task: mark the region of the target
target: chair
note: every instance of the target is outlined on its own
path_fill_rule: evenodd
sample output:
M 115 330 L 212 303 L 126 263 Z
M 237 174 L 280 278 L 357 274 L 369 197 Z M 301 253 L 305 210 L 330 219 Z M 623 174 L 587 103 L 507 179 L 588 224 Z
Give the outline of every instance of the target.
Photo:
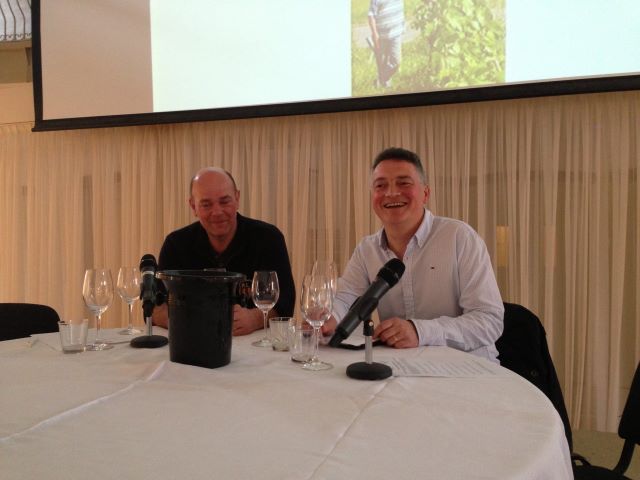
M 570 451 L 573 447 L 571 428 L 564 400 L 554 365 L 548 347 L 545 329 L 537 316 L 529 310 L 521 305 L 510 303 L 504 303 L 504 329 L 502 335 L 496 342 L 496 347 L 499 353 L 498 358 L 502 366 L 518 374 L 528 380 L 541 390 L 550 400 L 558 412 L 563 423 Z
M 56 311 L 52 308 L 45 305 L 26 303 L 0 303 L 0 341 L 9 340 L 19 338 L 27 337 L 33 334 L 54 332 L 58 331 L 58 325 L 59 317 Z
M 573 463 L 574 476 L 576 480 L 600 479 L 604 480 L 611 479 L 628 479 L 624 474 L 629 466 L 632 458 L 634 449 L 636 444 L 640 444 L 640 362 L 636 369 L 619 425 L 618 434 L 625 441 L 622 450 L 618 463 L 612 470 L 604 467 L 591 465 L 587 460 L 580 456 L 574 456 L 574 465 Z

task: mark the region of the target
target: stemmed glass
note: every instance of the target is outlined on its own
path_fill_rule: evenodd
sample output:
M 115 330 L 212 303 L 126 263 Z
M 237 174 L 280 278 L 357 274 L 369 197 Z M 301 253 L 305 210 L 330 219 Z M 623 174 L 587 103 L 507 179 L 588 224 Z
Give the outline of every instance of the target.
M 252 343 L 252 345 L 260 347 L 272 347 L 272 343 L 268 335 L 268 313 L 275 305 L 279 297 L 279 286 L 277 272 L 273 271 L 255 271 L 253 277 L 251 291 L 253 301 L 257 308 L 262 311 L 264 319 L 264 327 L 265 335 L 262 339 Z
M 332 301 L 331 280 L 324 275 L 306 275 L 303 280 L 301 300 L 301 311 L 305 319 L 314 328 L 314 350 L 312 358 L 309 362 L 305 363 L 302 368 L 309 370 L 324 370 L 332 368 L 332 364 L 320 361 L 318 357 L 320 329 L 324 323 L 331 315 Z
M 118 332 L 123 335 L 132 335 L 140 333 L 142 331 L 133 327 L 133 304 L 139 299 L 141 286 L 141 278 L 139 270 L 137 267 L 120 267 L 117 280 L 117 293 L 128 306 L 128 327 Z
M 336 265 L 332 260 L 315 260 L 312 271 L 312 275 L 324 275 L 328 280 L 331 292 L 332 307 L 334 305 L 337 292 L 338 272 Z M 329 342 L 330 337 L 323 337 L 319 340 L 323 345 Z
M 338 273 L 337 268 L 334 262 L 330 260 L 315 260 L 312 271 L 312 276 L 320 275 L 324 275 L 328 279 L 331 291 L 332 299 L 332 304 L 335 298 L 337 291 Z
M 101 317 L 111 304 L 113 299 L 113 285 L 111 273 L 109 269 L 87 269 L 85 273 L 83 285 L 83 297 L 86 305 L 96 317 L 96 338 L 94 343 L 86 346 L 86 350 L 104 350 L 113 348 L 113 346 L 100 338 Z

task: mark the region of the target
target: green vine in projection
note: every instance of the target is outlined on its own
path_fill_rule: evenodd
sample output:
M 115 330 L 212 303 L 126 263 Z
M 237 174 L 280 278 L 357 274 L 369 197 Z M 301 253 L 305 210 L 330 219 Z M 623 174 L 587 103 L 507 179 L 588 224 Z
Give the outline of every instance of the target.
M 407 46 L 407 63 L 414 62 L 406 66 L 408 70 L 414 70 L 411 77 L 415 83 L 404 87 L 427 90 L 504 82 L 505 45 L 504 6 L 503 0 L 422 0 L 414 11 L 411 24 L 419 33 L 417 40 Z

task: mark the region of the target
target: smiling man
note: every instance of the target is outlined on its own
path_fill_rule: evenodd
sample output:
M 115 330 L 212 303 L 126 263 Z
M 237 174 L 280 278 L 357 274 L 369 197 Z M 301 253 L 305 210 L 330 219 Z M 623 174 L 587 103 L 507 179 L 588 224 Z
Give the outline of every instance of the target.
M 464 222 L 434 215 L 425 207 L 431 193 L 420 158 L 413 152 L 399 148 L 390 148 L 380 153 L 373 162 L 371 177 L 371 201 L 374 210 L 384 227 L 375 234 L 364 238 L 356 248 L 339 281 L 338 292 L 333 311 L 334 316 L 323 327 L 324 335 L 331 334 L 357 298 L 364 293 L 383 265 L 393 257 L 402 260 L 406 268 L 402 279 L 379 301 L 378 310 L 380 321 L 373 335 L 394 348 L 408 348 L 423 345 L 444 345 L 472 353 L 497 362 L 495 342 L 502 333 L 504 308 L 485 243 L 471 227 Z
M 254 271 L 272 270 L 277 272 L 280 289 L 279 299 L 269 316 L 291 316 L 294 310 L 295 298 L 295 287 L 284 237 L 276 226 L 238 214 L 240 193 L 232 176 L 222 168 L 206 167 L 197 172 L 191 182 L 189 204 L 197 221 L 167 235 L 159 255 L 159 269 L 191 269 L 220 268 L 244 274 L 248 280 L 252 279 Z M 263 316 L 260 310 L 234 305 L 233 335 L 245 335 L 263 327 Z M 168 323 L 167 305 L 163 304 L 154 310 L 153 319 L 154 324 L 166 327 Z

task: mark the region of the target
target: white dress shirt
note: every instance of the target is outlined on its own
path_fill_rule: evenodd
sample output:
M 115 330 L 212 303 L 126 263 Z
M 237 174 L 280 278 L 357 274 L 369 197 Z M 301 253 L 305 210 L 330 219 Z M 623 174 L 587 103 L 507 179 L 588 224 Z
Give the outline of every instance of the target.
M 422 223 L 410 241 L 402 260 L 406 268 L 399 282 L 387 292 L 377 305 L 380 320 L 396 317 L 412 320 L 416 328 L 420 345 L 444 345 L 478 355 L 496 361 L 497 353 L 495 342 L 502 333 L 504 308 L 485 243 L 469 225 L 461 221 L 434 215 L 426 208 Z M 338 283 L 338 291 L 333 310 L 334 317 L 340 321 L 357 298 L 364 293 L 385 263 L 396 256 L 388 247 L 384 228 L 375 234 L 365 237 L 357 246 Z

